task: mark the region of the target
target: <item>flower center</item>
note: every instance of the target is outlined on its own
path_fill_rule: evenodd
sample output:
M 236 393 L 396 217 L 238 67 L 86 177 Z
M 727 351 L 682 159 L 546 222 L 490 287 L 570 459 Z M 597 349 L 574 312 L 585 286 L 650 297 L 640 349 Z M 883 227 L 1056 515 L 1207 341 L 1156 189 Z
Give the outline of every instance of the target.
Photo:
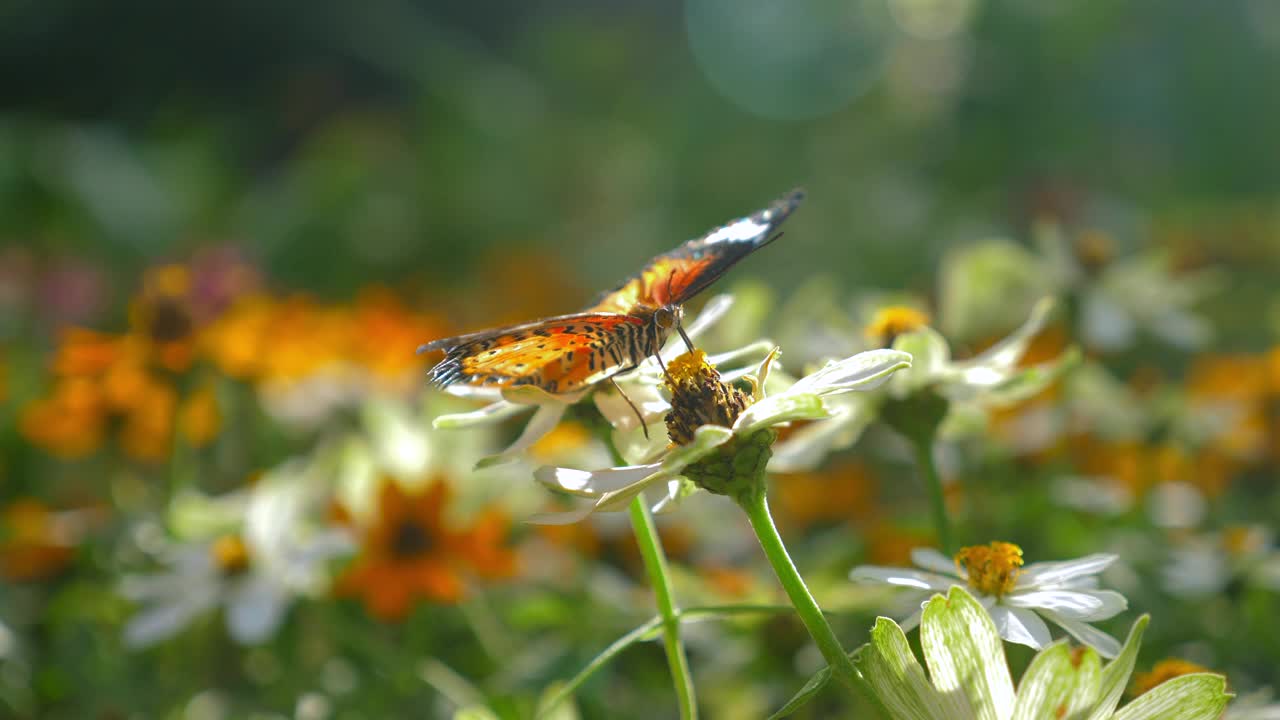
M 250 562 L 249 552 L 242 538 L 238 535 L 228 534 L 216 539 L 210 549 L 215 565 L 223 575 L 230 576 L 241 574 L 248 569 Z
M 412 520 L 405 520 L 397 526 L 392 539 L 392 554 L 400 558 L 413 558 L 426 553 L 432 547 L 432 541 L 427 529 L 420 524 Z
M 925 312 L 905 306 L 890 306 L 878 310 L 871 321 L 864 330 L 865 335 L 871 340 L 878 343 L 883 347 L 889 347 L 899 335 L 911 332 L 929 324 L 930 318 Z
M 669 438 L 679 446 L 691 443 L 698 427 L 709 424 L 731 427 L 740 414 L 750 403 L 749 397 L 741 391 L 721 381 L 719 372 L 707 362 L 705 352 L 694 350 L 678 357 L 668 364 L 665 384 L 671 393 L 671 410 L 665 417 Z
M 1256 528 L 1245 526 L 1231 526 L 1224 530 L 1222 536 L 1222 544 L 1228 555 L 1239 557 L 1249 555 L 1264 550 L 1267 544 L 1265 533 Z
M 983 594 L 999 598 L 1012 590 L 1023 565 L 1022 550 L 1017 545 L 1003 542 L 993 542 L 988 545 L 970 546 L 962 548 L 954 557 L 958 569 L 967 574 L 969 585 Z

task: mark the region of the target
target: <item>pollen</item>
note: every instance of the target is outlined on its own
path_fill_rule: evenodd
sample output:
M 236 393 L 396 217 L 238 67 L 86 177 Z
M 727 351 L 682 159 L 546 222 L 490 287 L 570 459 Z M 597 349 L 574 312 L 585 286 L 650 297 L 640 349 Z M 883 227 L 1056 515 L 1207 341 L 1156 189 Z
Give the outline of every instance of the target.
M 666 386 L 671 393 L 671 410 L 665 418 L 669 438 L 677 445 L 687 445 L 692 441 L 697 428 L 710 424 L 731 427 L 741 413 L 750 403 L 748 396 L 736 388 L 723 382 L 718 371 L 708 363 L 704 351 L 693 350 L 680 356 L 668 364 Z
M 954 557 L 958 569 L 967 574 L 969 585 L 983 594 L 999 598 L 1011 591 L 1015 586 L 1023 561 L 1021 548 L 1014 544 L 1002 542 L 993 542 L 988 545 L 969 546 L 961 549 Z
M 237 535 L 229 534 L 221 536 L 215 540 L 210 550 L 215 566 L 225 575 L 236 575 L 248 569 L 250 561 L 248 549 L 243 540 Z
M 677 392 L 679 386 L 694 383 L 704 382 L 713 378 L 719 381 L 719 374 L 707 361 L 705 352 L 700 350 L 692 350 L 679 356 L 667 365 L 668 376 L 665 382 L 668 389 L 673 393 Z
M 920 310 L 904 306 L 890 306 L 878 309 L 873 318 L 864 331 L 867 338 L 886 347 L 890 346 L 898 336 L 916 330 L 929 324 L 930 318 L 928 314 Z

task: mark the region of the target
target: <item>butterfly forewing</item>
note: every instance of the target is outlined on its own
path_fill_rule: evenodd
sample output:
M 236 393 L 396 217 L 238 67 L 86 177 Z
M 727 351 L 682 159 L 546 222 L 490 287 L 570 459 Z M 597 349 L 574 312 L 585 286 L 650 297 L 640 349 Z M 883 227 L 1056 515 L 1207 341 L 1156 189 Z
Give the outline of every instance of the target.
M 740 260 L 775 237 L 777 229 L 803 199 L 803 192 L 797 189 L 780 198 L 767 208 L 714 229 L 700 237 L 689 241 L 672 251 L 653 258 L 641 273 L 626 281 L 617 289 L 600 298 L 591 310 L 625 313 L 638 306 L 660 307 L 671 304 L 682 304 L 704 289 Z

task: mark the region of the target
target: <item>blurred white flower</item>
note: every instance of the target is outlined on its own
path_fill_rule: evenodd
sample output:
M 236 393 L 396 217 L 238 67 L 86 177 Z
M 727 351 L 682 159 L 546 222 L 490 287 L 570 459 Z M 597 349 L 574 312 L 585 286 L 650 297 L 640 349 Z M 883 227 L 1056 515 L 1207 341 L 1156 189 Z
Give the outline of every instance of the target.
M 225 606 L 227 630 L 236 641 L 247 645 L 265 640 L 275 632 L 294 597 L 322 592 L 329 581 L 327 562 L 354 549 L 346 531 L 312 526 L 307 520 L 316 489 L 288 470 L 262 479 L 249 493 L 242 529 L 210 539 L 181 542 L 163 547 L 159 557 L 166 569 L 156 573 L 128 575 L 121 580 L 120 592 L 140 607 L 124 628 L 124 642 L 131 647 L 144 647 L 163 641 L 184 629 L 195 618 L 219 606 Z
M 1162 570 L 1163 585 L 1168 592 L 1178 595 L 1193 597 L 1205 597 L 1221 593 L 1231 581 L 1242 580 L 1247 584 L 1280 591 L 1280 552 L 1275 548 L 1273 531 L 1261 525 L 1231 527 L 1220 531 L 1190 536 L 1174 544 L 1170 550 L 1168 562 Z
M 1069 561 L 1034 563 L 1023 568 L 1021 548 L 1008 543 L 993 542 L 989 545 L 962 548 L 953 560 L 932 549 L 918 548 L 912 551 L 912 562 L 930 572 L 906 568 L 860 566 L 851 570 L 850 579 L 859 583 L 884 584 L 910 589 L 909 601 L 912 605 L 959 584 L 973 592 L 991 617 L 1001 637 L 1008 641 L 1039 649 L 1047 646 L 1052 639 L 1045 619 L 1057 625 L 1081 642 L 1094 648 L 1105 657 L 1115 657 L 1121 646 L 1115 639 L 1088 624 L 1111 618 L 1128 608 L 1126 598 L 1113 591 L 1097 589 L 1097 575 L 1118 559 L 1114 554 L 1096 554 Z M 918 609 L 901 622 L 906 629 L 914 628 L 922 617 Z
M 953 361 L 947 341 L 935 330 L 923 324 L 928 319 L 920 313 L 920 321 L 901 334 L 892 333 L 892 348 L 909 354 L 913 358 L 911 367 L 897 373 L 878 392 L 846 396 L 829 404 L 833 420 L 799 429 L 777 445 L 770 468 L 783 473 L 815 469 L 830 452 L 851 445 L 872 422 L 881 417 L 887 404 L 907 400 L 923 392 L 931 392 L 946 401 L 946 413 L 938 430 L 945 435 L 961 435 L 984 429 L 988 409 L 1016 403 L 1043 390 L 1076 361 L 1077 355 L 1070 351 L 1052 362 L 1021 369 L 1017 365 L 1033 339 L 1043 328 L 1054 307 L 1053 300 L 1045 299 L 1038 303 L 1022 326 L 983 353 L 967 360 Z

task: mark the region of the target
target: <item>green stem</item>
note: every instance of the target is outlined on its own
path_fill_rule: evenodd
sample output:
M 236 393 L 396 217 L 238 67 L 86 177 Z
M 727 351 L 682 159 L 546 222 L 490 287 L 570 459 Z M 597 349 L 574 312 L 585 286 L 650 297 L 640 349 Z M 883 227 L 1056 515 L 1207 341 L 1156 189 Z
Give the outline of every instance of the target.
M 864 696 L 885 718 L 889 715 L 866 681 L 853 664 L 848 654 L 843 648 L 792 561 L 772 519 L 763 490 L 744 496 L 740 502 L 764 552 L 800 618 L 836 677 L 847 688 Z
M 650 639 L 660 631 L 663 620 L 661 616 L 656 616 L 619 638 L 594 658 L 575 676 L 556 690 L 555 694 L 540 703 L 536 717 L 546 717 L 601 668 L 633 644 Z M 744 614 L 762 614 L 790 612 L 794 609 L 790 605 L 747 604 L 743 605 L 720 605 L 696 606 L 683 609 L 678 613 L 681 621 L 692 620 L 703 617 L 712 618 Z
M 943 487 L 933 459 L 932 444 L 926 441 L 912 441 L 918 467 L 923 475 L 930 500 L 931 510 L 940 548 L 944 554 L 951 555 L 956 549 L 952 543 L 951 527 L 946 508 Z
M 628 510 L 635 537 L 640 550 L 648 579 L 653 588 L 658 609 L 662 622 L 664 646 L 672 676 L 682 720 L 695 720 L 698 716 L 695 689 L 679 623 L 679 611 L 675 602 L 667 560 L 650 510 L 641 492 L 630 504 Z M 601 435 L 615 462 L 620 466 L 627 464 L 613 441 L 612 435 L 607 427 L 602 429 Z
M 642 493 L 633 500 L 628 508 L 633 528 L 644 562 L 647 575 L 653 587 L 662 623 L 664 644 L 676 691 L 682 720 L 693 720 L 697 718 L 696 696 L 688 661 L 681 635 L 678 610 L 675 604 L 667 561 L 649 508 Z

